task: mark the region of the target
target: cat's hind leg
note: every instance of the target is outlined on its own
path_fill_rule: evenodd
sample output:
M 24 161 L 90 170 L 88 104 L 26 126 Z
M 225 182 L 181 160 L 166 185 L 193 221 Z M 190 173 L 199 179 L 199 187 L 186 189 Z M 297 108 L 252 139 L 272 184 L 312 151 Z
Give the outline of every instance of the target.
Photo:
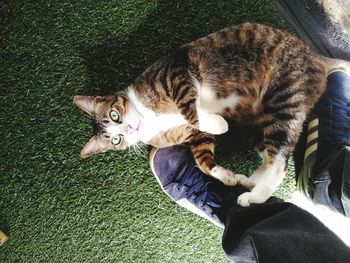
M 270 197 L 281 183 L 285 175 L 287 167 L 288 157 L 294 148 L 299 136 L 299 133 L 301 129 L 304 115 L 300 114 L 299 119 L 296 118 L 292 115 L 290 115 L 290 120 L 282 122 L 278 120 L 270 123 L 263 130 L 263 140 L 257 148 L 260 148 L 260 152 L 264 161 L 259 168 L 248 178 L 241 181 L 241 185 L 252 190 L 247 192 L 238 197 L 237 203 L 242 206 L 248 206 L 252 203 L 263 203 Z
M 199 168 L 205 173 L 212 176 L 220 181 L 226 185 L 233 186 L 241 183 L 239 182 L 247 177 L 241 174 L 236 174 L 231 171 L 220 166 L 215 163 L 214 158 L 214 138 L 212 134 L 205 133 L 198 131 L 194 131 L 191 138 L 189 143 L 192 151 L 194 155 L 194 158 Z

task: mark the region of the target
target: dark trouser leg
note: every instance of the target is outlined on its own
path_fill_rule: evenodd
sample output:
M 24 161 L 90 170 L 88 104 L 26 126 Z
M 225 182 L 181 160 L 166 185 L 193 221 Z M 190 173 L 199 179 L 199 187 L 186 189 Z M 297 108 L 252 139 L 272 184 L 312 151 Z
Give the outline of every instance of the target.
M 248 208 L 242 208 L 238 206 L 233 206 L 229 211 L 226 221 L 222 244 L 224 251 L 231 260 L 237 263 L 250 262 L 268 263 L 273 262 L 286 262 L 290 263 L 311 262 L 317 263 L 322 262 L 342 263 L 349 262 L 350 256 L 350 249 L 332 232 L 313 216 L 299 207 L 289 203 L 274 203 L 272 204 L 261 204 L 253 205 Z

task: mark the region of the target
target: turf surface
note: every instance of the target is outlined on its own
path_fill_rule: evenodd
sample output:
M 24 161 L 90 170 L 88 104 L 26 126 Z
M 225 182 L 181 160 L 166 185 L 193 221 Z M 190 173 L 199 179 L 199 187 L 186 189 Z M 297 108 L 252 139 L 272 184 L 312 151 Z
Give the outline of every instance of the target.
M 90 123 L 86 115 L 72 105 L 72 95 L 105 95 L 125 87 L 149 64 L 173 48 L 224 27 L 246 21 L 259 22 L 286 30 L 286 26 L 270 1 L 266 0 L 168 1 L 115 0 L 37 1 L 14 1 L 0 2 L 0 130 L 1 134 L 0 163 L 0 227 L 11 239 L 0 248 L 0 262 L 224 262 L 228 262 L 221 248 L 221 230 L 172 203 L 160 189 L 150 171 L 145 151 L 101 154 L 85 160 L 79 159 L 79 151 L 91 135 Z M 229 155 L 218 149 L 221 163 L 240 172 L 250 173 L 258 164 L 259 160 L 252 150 L 247 150 L 249 143 L 236 145 L 232 140 L 235 151 Z M 294 185 L 291 174 L 280 189 L 277 195 L 287 197 Z

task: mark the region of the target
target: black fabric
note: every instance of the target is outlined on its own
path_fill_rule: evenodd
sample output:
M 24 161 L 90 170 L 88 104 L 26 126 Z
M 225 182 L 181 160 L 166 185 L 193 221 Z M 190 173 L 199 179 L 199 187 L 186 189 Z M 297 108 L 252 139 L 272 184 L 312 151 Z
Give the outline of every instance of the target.
M 349 49 L 350 41 L 349 37 L 340 26 L 340 24 L 330 20 L 322 5 L 320 5 L 316 0 L 274 0 L 275 4 L 280 12 L 296 31 L 300 37 L 317 51 L 324 56 L 343 59 L 350 60 L 350 51 Z M 337 5 L 338 4 L 335 0 L 333 4 Z
M 321 263 L 325 262 L 340 263 L 350 262 L 350 249 L 334 234 L 312 215 L 300 208 L 290 203 L 283 203 L 261 204 L 253 205 L 247 208 L 243 208 L 236 205 L 232 206 L 227 216 L 222 243 L 223 248 L 228 257 L 233 260 L 238 259 L 242 263 L 241 253 L 245 249 L 247 254 L 252 254 L 247 251 L 252 251 L 256 258 L 256 262 L 263 263 L 283 262 Z M 242 248 L 241 241 L 245 241 L 246 246 Z M 247 238 L 252 242 L 246 243 Z

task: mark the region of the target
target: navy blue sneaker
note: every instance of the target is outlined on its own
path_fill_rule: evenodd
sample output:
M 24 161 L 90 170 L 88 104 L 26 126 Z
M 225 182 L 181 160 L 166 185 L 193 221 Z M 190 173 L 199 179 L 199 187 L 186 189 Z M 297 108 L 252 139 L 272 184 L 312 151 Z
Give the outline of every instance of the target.
M 317 203 L 325 205 L 333 209 L 346 215 L 349 215 L 350 209 L 350 126 L 350 67 L 346 62 L 342 67 L 336 68 L 329 74 L 326 91 L 315 106 L 313 114 L 308 124 L 307 143 L 302 170 L 297 180 L 298 188 Z
M 208 220 L 217 226 L 223 228 L 228 208 L 237 202 L 237 197 L 241 194 L 248 191 L 238 186 L 232 187 L 226 186 L 219 181 L 203 173 L 196 165 L 191 150 L 187 147 L 177 146 L 159 149 L 153 148 L 150 153 L 150 165 L 153 173 L 164 192 L 174 201 L 181 206 L 198 215 Z

